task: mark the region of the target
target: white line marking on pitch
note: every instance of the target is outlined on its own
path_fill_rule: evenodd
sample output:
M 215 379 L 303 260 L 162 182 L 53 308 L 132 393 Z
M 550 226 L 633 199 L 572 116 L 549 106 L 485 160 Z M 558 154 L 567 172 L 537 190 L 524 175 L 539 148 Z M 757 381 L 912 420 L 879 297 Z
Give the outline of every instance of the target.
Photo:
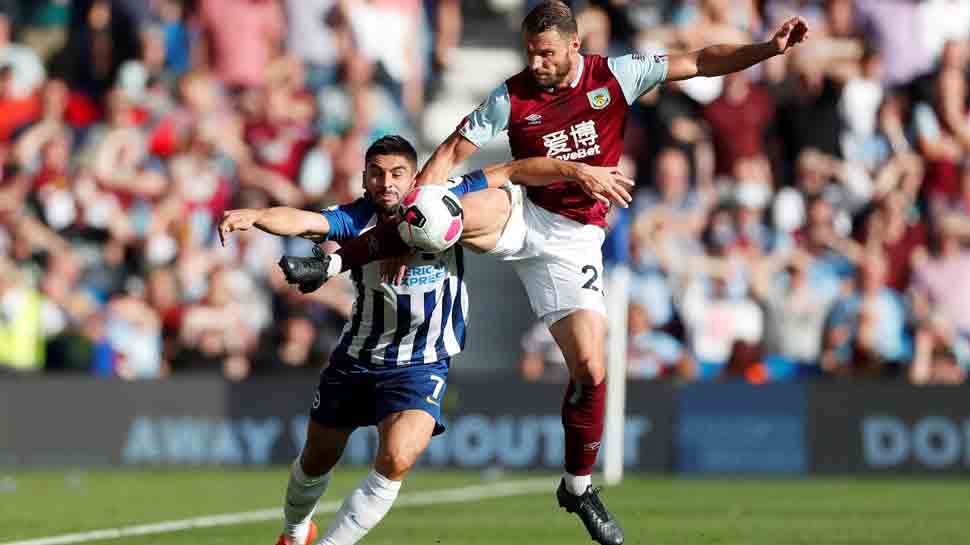
M 60 545 L 172 532 L 189 529 L 207 528 L 275 520 L 282 520 L 282 508 L 274 508 L 254 511 L 231 513 L 117 528 L 111 528 L 78 533 L 2 543 L 0 545 Z M 553 490 L 555 484 L 550 478 L 534 478 L 525 480 L 500 482 L 492 484 L 410 493 L 403 494 L 395 503 L 395 507 L 420 506 L 456 502 L 467 502 L 483 499 L 513 496 Z M 334 513 L 339 509 L 341 501 L 327 501 L 319 504 L 316 513 Z

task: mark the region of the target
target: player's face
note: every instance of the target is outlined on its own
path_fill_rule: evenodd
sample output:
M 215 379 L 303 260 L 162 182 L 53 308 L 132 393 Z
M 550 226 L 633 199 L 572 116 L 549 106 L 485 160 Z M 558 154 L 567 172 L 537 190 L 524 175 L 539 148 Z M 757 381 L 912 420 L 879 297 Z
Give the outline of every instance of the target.
M 542 87 L 549 88 L 559 87 L 565 83 L 567 77 L 573 66 L 579 50 L 579 40 L 577 35 L 563 34 L 554 29 L 536 34 L 525 34 L 524 38 L 527 67 L 537 84 Z
M 394 212 L 403 198 L 412 188 L 416 172 L 415 167 L 406 157 L 399 155 L 376 155 L 366 164 L 363 174 L 363 187 L 377 206 L 387 213 Z

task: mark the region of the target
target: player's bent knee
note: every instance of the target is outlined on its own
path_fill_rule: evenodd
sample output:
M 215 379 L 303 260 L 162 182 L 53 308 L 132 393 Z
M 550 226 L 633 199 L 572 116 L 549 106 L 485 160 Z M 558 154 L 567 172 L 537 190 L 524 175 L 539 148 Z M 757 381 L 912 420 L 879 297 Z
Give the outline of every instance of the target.
M 601 358 L 585 357 L 581 357 L 570 366 L 571 379 L 575 382 L 588 385 L 597 385 L 604 381 L 606 377 L 605 363 Z
M 380 453 L 375 461 L 375 468 L 379 473 L 392 480 L 403 480 L 406 475 L 416 462 L 416 457 L 409 453 Z

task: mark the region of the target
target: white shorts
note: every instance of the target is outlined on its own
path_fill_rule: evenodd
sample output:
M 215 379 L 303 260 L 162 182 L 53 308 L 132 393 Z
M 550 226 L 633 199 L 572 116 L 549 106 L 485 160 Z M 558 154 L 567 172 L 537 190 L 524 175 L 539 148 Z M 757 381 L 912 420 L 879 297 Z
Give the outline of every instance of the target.
M 548 326 L 580 309 L 588 309 L 606 315 L 603 288 L 602 244 L 605 238 L 605 229 L 594 225 L 585 225 L 537 206 L 529 200 L 520 185 L 505 186 L 511 198 L 511 215 L 496 246 L 488 255 L 511 262 L 525 288 L 534 312 Z

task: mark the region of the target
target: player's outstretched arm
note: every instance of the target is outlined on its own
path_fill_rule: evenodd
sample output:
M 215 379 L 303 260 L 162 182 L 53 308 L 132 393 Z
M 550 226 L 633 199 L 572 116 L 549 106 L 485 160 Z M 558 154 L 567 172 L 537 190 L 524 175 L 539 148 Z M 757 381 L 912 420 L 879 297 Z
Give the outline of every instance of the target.
M 667 81 L 671 81 L 688 79 L 697 76 L 718 76 L 742 70 L 774 56 L 784 54 L 793 47 L 807 39 L 809 31 L 807 23 L 802 17 L 793 17 L 782 24 L 770 40 L 760 43 L 741 45 L 722 44 L 710 46 L 690 53 L 668 55 Z
M 606 204 L 612 202 L 622 207 L 627 207 L 632 198 L 630 191 L 634 185 L 634 181 L 626 177 L 615 167 L 595 167 L 584 163 L 565 161 L 544 157 L 537 157 L 518 160 L 484 168 L 489 187 L 500 187 L 509 180 L 523 185 L 542 186 L 566 179 L 574 181 L 590 196 Z
M 243 231 L 255 228 L 274 235 L 283 236 L 299 236 L 313 240 L 322 240 L 330 231 L 330 223 L 324 215 L 319 213 L 286 207 L 273 207 L 262 209 L 238 209 L 226 211 L 219 225 L 219 235 L 221 243 L 225 246 L 225 234 L 235 231 Z
M 424 166 L 416 178 L 417 185 L 431 184 L 445 184 L 451 172 L 455 166 L 461 163 L 479 149 L 476 145 L 463 136 L 459 131 L 455 130 L 443 143 L 439 145 Z

